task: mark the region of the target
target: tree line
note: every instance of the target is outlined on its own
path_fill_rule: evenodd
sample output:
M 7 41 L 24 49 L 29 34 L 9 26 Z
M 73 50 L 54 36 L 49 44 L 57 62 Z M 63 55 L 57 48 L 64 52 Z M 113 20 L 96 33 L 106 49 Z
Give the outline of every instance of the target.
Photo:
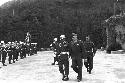
M 97 47 L 99 47 L 106 44 L 106 34 L 105 29 L 103 26 L 104 20 L 108 18 L 113 15 L 113 6 L 114 0 L 19 0 L 9 2 L 1 6 L 0 11 L 0 40 L 13 41 L 17 40 L 20 41 L 24 41 L 25 36 L 28 31 L 30 32 L 33 37 L 32 42 L 37 42 L 39 45 L 39 47 L 48 47 L 52 41 L 54 37 L 58 37 L 62 34 L 66 34 L 66 35 L 68 39 L 66 40 L 70 41 L 71 39 L 71 33 L 74 32 L 78 34 L 80 39 L 84 41 L 85 40 L 85 36 L 90 35 L 92 39 L 95 43 Z M 120 9 L 124 10 L 124 0 L 120 0 L 117 5 L 116 9 L 116 13 L 119 13 Z

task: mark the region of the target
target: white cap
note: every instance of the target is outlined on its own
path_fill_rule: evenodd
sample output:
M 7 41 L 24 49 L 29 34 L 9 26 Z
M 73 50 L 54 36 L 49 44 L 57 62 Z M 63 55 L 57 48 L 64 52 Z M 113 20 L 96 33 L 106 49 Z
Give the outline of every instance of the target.
M 54 41 L 57 41 L 57 38 L 54 38 Z
M 11 42 L 8 42 L 8 44 L 11 44 Z
M 4 43 L 4 41 L 1 41 L 1 43 Z
M 61 35 L 60 38 L 66 38 L 65 35 Z

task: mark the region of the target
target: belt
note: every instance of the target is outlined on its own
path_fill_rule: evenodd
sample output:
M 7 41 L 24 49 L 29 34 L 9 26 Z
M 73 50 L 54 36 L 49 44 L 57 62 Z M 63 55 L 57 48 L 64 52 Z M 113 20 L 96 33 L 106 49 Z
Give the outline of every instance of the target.
M 68 54 L 70 52 L 62 52 L 59 54 Z

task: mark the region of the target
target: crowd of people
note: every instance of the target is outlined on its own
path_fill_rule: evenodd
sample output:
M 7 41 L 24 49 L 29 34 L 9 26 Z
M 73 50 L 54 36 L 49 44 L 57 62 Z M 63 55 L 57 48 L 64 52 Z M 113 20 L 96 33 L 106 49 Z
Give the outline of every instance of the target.
M 90 75 L 93 68 L 93 58 L 96 52 L 96 49 L 93 42 L 91 41 L 90 40 L 90 36 L 88 36 L 86 37 L 86 41 L 79 40 L 77 35 L 76 33 L 72 33 L 72 40 L 71 42 L 67 42 L 66 40 L 66 36 L 65 35 L 61 35 L 59 40 L 56 38 L 54 38 L 54 40 L 52 44 L 50 45 L 53 50 L 55 55 L 54 58 L 54 63 L 51 64 L 54 65 L 55 65 L 56 60 L 57 61 L 59 66 L 59 70 L 62 75 L 62 80 L 64 81 L 68 81 L 69 79 L 69 58 L 73 59 L 72 60 L 72 65 L 70 66 L 74 69 L 73 70 L 79 75 L 76 77 L 79 83 L 82 79 L 82 73 L 83 61 L 84 59 L 84 64 L 87 69 L 87 73 L 88 71 Z
M 8 63 L 10 64 L 14 63 L 20 59 L 18 58 L 22 59 L 27 58 L 25 57 L 30 56 L 34 54 L 37 54 L 37 49 L 36 45 L 38 44 L 27 43 L 19 41 L 21 42 L 14 41 L 16 42 L 10 42 L 6 43 L 3 41 L 1 41 L 0 46 L 0 62 L 1 62 L 3 66 L 7 66 L 6 62 L 7 63 L 6 59 L 7 59 L 8 56 Z

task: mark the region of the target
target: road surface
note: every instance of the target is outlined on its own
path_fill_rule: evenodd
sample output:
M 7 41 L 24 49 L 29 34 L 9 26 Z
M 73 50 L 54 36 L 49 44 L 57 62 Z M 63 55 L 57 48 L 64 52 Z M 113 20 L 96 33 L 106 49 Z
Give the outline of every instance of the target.
M 15 63 L 11 64 L 8 64 L 8 61 L 6 61 L 7 64 L 8 65 L 3 67 L 2 64 L 0 70 L 0 83 L 20 83 L 40 83 L 75 83 L 77 82 L 76 78 L 77 74 L 72 70 L 71 65 L 71 58 L 70 60 L 70 64 L 69 81 L 62 81 L 61 79 L 62 77 L 58 70 L 58 65 L 51 65 L 51 64 L 53 61 L 53 52 L 51 51 L 39 51 L 38 54 L 31 56 L 26 57 L 28 58 L 22 59 L 21 59 Z M 83 65 L 83 80 L 79 83 L 125 83 L 125 54 L 107 54 L 103 51 L 97 51 L 97 52 L 94 58 L 94 67 L 92 71 L 92 74 L 88 74 L 86 71 L 86 69 Z

